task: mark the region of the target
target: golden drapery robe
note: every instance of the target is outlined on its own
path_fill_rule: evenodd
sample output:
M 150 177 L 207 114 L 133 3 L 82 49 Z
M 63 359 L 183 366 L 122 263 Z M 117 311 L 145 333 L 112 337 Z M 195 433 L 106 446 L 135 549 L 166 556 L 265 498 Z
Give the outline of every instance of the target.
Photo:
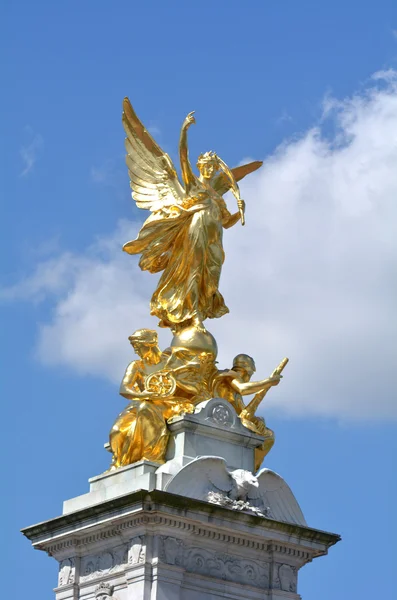
M 142 460 L 147 460 L 161 463 L 164 462 L 169 435 L 167 420 L 182 413 L 193 412 L 196 404 L 211 397 L 209 382 L 216 371 L 215 358 L 211 353 L 204 353 L 198 354 L 182 348 L 168 349 L 161 355 L 167 360 L 158 365 L 148 365 L 142 360 L 133 361 L 127 370 L 132 366 L 133 380 L 131 390 L 137 392 L 144 392 L 146 377 L 150 374 L 156 372 L 156 366 L 160 371 L 164 370 L 170 373 L 175 377 L 177 384 L 174 394 L 170 397 L 153 396 L 139 399 L 131 399 L 128 405 L 118 416 L 110 432 L 109 438 L 111 450 L 113 454 L 113 466 L 117 468 Z
M 151 300 L 151 314 L 160 318 L 160 325 L 164 327 L 173 327 L 177 324 L 196 318 L 203 322 L 206 318 L 215 318 L 220 317 L 229 311 L 218 288 L 222 265 L 225 257 L 222 242 L 223 224 L 230 216 L 223 198 L 214 191 L 199 192 L 195 198 L 187 198 L 182 206 L 176 206 L 167 211 L 163 210 L 153 214 L 146 220 L 136 240 L 125 244 L 123 249 L 130 254 L 142 254 L 139 264 L 142 269 L 152 272 L 164 271 Z
M 119 467 L 125 466 L 141 460 L 147 460 L 160 463 L 164 462 L 167 445 L 169 437 L 169 432 L 166 424 L 166 420 L 183 412 L 192 412 L 192 405 L 184 398 L 175 398 L 166 400 L 161 398 L 139 401 L 132 401 L 119 415 L 110 433 L 110 443 L 114 458 L 114 466 Z

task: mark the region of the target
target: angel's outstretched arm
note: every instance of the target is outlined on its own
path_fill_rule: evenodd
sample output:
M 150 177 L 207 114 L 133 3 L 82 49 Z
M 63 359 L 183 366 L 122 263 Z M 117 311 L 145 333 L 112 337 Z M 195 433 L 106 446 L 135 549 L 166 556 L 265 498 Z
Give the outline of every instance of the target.
M 179 146 L 180 161 L 181 165 L 182 176 L 185 188 L 187 194 L 189 194 L 191 188 L 195 182 L 195 177 L 192 170 L 189 159 L 188 154 L 187 135 L 187 131 L 191 124 L 195 123 L 195 119 L 192 111 L 186 117 L 182 126 L 181 130 Z

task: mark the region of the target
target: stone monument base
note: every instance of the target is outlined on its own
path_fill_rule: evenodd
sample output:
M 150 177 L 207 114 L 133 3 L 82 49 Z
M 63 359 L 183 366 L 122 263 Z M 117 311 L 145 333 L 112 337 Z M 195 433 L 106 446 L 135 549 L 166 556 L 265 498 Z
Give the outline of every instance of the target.
M 328 548 L 339 540 L 339 536 L 309 528 L 232 510 L 208 503 L 156 490 L 151 491 L 139 490 L 22 530 L 36 548 L 45 551 L 59 562 L 59 582 L 55 590 L 56 600 L 108 600 L 203 600 L 236 599 L 298 600 L 297 579 L 299 569 L 314 558 L 327 554 Z
M 170 436 L 165 464 L 160 464 L 144 460 L 113 471 L 109 471 L 89 479 L 90 489 L 88 493 L 65 501 L 63 507 L 64 514 L 90 506 L 141 489 L 151 490 L 155 489 L 164 490 L 174 475 L 199 456 L 214 454 L 214 450 L 225 459 L 227 466 L 231 469 L 241 468 L 250 471 L 254 471 L 254 449 L 261 445 L 265 438 L 255 434 L 243 426 L 229 402 L 219 398 L 215 398 L 198 405 L 194 414 L 184 414 L 174 418 L 169 423 Z
M 22 530 L 36 548 L 45 551 L 59 562 L 59 578 L 55 600 L 213 600 L 221 598 L 255 600 L 297 600 L 297 576 L 300 568 L 315 557 L 323 555 L 339 540 L 339 536 L 310 528 L 290 488 L 278 474 L 266 468 L 254 476 L 254 451 L 265 439 L 244 428 L 231 405 L 225 400 L 214 398 L 198 406 L 194 414 L 180 415 L 169 422 L 170 437 L 165 464 L 142 461 L 90 478 L 90 492 L 64 502 L 63 516 Z

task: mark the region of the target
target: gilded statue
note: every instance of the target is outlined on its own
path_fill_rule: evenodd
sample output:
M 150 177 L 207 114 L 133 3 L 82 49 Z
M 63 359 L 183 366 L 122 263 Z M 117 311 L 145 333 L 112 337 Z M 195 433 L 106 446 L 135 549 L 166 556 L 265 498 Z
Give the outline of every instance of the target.
M 179 143 L 179 154 L 182 177 L 182 183 L 170 158 L 158 145 L 140 121 L 126 97 L 122 119 L 126 135 L 127 162 L 133 198 L 138 207 L 150 210 L 151 214 L 142 226 L 136 239 L 125 244 L 123 248 L 128 254 L 141 254 L 139 264 L 142 270 L 161 274 L 150 304 L 151 314 L 159 318 L 159 326 L 169 328 L 173 335 L 170 346 L 160 351 L 156 330 L 139 329 L 128 338 L 138 358 L 128 365 L 120 387 L 120 394 L 129 402 L 117 418 L 110 432 L 109 446 L 113 456 L 111 469 L 115 469 L 143 460 L 161 463 L 165 462 L 169 434 L 167 422 L 174 417 L 195 411 L 197 405 L 214 397 L 222 397 L 233 405 L 243 425 L 264 438 L 263 444 L 256 449 L 255 460 L 257 468 L 274 443 L 274 434 L 255 413 L 268 390 L 279 383 L 287 359 L 281 362 L 269 378 L 260 381 L 250 382 L 256 367 L 253 359 L 244 353 L 235 357 L 232 370 L 220 371 L 216 367 L 217 347 L 215 339 L 204 325 L 205 319 L 222 317 L 228 310 L 219 288 L 221 271 L 225 256 L 222 243 L 223 230 L 245 220 L 245 204 L 240 195 L 238 181 L 261 166 L 262 162 L 254 162 L 232 169 L 213 151 L 200 154 L 197 163 L 199 176 L 195 175 L 189 159 L 187 133 L 191 125 L 195 123 L 193 112 L 188 114 L 182 125 Z M 231 189 L 237 201 L 237 212 L 230 213 L 222 196 Z M 253 400 L 246 405 L 242 397 L 255 393 Z
M 255 470 L 258 470 L 263 460 L 274 444 L 274 432 L 267 427 L 263 418 L 255 416 L 256 410 L 271 387 L 278 385 L 282 377 L 281 373 L 288 362 L 287 357 L 283 360 L 268 378 L 258 381 L 249 381 L 256 370 L 255 362 L 253 358 L 246 354 L 239 354 L 234 358 L 232 370 L 219 371 L 213 382 L 213 396 L 224 398 L 230 402 L 238 414 L 243 425 L 255 433 L 265 438 L 263 444 L 255 450 Z M 255 394 L 251 402 L 246 406 L 243 400 L 243 396 Z
M 203 323 L 207 318 L 218 318 L 229 312 L 219 288 L 221 269 L 225 258 L 222 240 L 223 228 L 228 229 L 240 221 L 244 224 L 245 203 L 241 198 L 237 181 L 260 167 L 262 162 L 253 162 L 243 166 L 231 169 L 212 151 L 200 155 L 196 164 L 201 175 L 196 176 L 189 160 L 187 133 L 190 126 L 195 123 L 193 112 L 189 113 L 183 123 L 180 135 L 179 154 L 182 177 L 181 183 L 171 159 L 157 144 L 136 115 L 128 99 L 125 98 L 122 121 L 127 136 L 125 141 L 132 196 L 139 208 L 151 210 L 151 214 L 142 227 L 136 240 L 128 242 L 122 247 L 128 254 L 142 254 L 139 263 L 141 269 L 152 273 L 163 272 L 150 302 L 151 314 L 159 318 L 161 327 L 169 327 L 174 333 L 191 325 L 198 331 L 205 331 Z M 238 212 L 230 213 L 222 196 L 229 190 L 233 192 L 237 202 Z
M 116 419 L 109 436 L 110 450 L 113 455 L 112 468 L 118 468 L 143 459 L 160 463 L 164 462 L 168 438 L 167 420 L 182 413 L 194 412 L 195 405 L 211 397 L 210 383 L 216 370 L 215 363 L 215 355 L 210 352 L 197 352 L 179 347 L 171 347 L 162 352 L 159 347 L 157 331 L 142 329 L 137 331 L 128 338 L 139 359 L 133 361 L 128 365 L 120 387 L 120 394 L 130 402 Z

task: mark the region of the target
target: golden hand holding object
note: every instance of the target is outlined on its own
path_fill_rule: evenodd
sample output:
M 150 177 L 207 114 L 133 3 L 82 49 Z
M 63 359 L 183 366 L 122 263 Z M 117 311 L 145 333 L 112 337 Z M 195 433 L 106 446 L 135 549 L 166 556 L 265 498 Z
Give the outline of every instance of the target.
M 248 420 L 252 419 L 254 417 L 255 413 L 264 397 L 270 388 L 271 387 L 278 384 L 281 378 L 281 373 L 289 361 L 289 358 L 284 358 L 272 373 L 268 380 L 268 384 L 264 388 L 264 389 L 256 394 L 253 399 L 240 414 L 240 418 Z
M 145 382 L 145 389 L 150 392 L 158 395 L 164 397 L 168 397 L 173 395 L 175 391 L 176 387 L 176 381 L 174 377 L 171 373 L 164 371 L 158 371 L 160 372 L 155 372 L 147 376 Z
M 244 227 L 245 223 L 245 201 L 240 198 L 237 202 L 241 220 L 241 223 Z

